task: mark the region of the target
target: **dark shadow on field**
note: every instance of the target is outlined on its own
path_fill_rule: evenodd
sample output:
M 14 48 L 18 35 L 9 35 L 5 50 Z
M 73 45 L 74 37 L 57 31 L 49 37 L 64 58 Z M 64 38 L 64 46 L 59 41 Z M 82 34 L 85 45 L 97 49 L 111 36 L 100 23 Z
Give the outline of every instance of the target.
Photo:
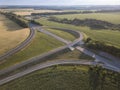
M 90 67 L 88 72 L 89 76 L 89 80 L 90 90 L 98 90 L 99 88 L 100 83 L 99 76 L 99 72 L 97 71 L 95 71 L 95 69 Z M 102 90 L 102 89 L 101 88 L 101 90 Z
M 0 21 L 3 25 L 4 26 L 5 26 L 7 31 L 14 31 L 24 29 L 21 27 L 17 24 L 11 20 L 7 18 L 3 18 L 1 19 L 0 17 Z

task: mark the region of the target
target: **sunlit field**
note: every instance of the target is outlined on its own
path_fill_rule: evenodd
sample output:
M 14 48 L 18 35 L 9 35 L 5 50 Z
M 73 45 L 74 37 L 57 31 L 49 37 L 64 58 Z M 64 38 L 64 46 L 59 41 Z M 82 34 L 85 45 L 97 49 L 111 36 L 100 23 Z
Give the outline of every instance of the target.
M 28 28 L 23 28 L 18 25 L 4 16 L 2 15 L 0 15 L 0 54 L 2 54 L 15 47 L 25 40 L 29 35 L 29 31 L 30 32 Z

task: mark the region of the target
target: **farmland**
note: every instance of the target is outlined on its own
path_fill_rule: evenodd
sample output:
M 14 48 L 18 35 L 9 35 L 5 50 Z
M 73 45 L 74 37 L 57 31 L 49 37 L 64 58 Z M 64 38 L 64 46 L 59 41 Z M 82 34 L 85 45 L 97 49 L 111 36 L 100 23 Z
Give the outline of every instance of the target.
M 55 12 L 63 12 L 60 10 L 47 10 L 49 9 L 43 10 L 34 10 L 33 8 L 23 9 L 19 9 L 21 8 L 15 9 L 16 8 L 12 9 L 0 9 L 0 11 L 5 12 L 12 12 L 17 15 L 23 16 L 27 15 L 31 15 L 31 13 L 43 13 L 52 12 L 50 13 Z
M 26 15 L 31 15 L 31 13 L 41 13 L 52 12 L 50 13 L 55 12 L 60 12 L 62 11 L 52 10 L 27 10 L 21 11 L 17 10 L 13 12 L 17 15 L 25 16 Z
M 29 30 L 28 28 L 23 28 L 18 25 L 4 16 L 2 15 L 0 15 L 0 54 L 2 54 L 15 47 L 25 40 L 28 36 L 30 31 Z

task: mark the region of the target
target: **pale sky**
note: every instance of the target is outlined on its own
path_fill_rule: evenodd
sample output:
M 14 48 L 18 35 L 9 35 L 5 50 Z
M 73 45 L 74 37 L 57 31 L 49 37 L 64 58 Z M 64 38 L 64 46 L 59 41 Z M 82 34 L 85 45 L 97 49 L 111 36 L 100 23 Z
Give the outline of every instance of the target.
M 0 0 L 0 5 L 120 5 L 120 0 Z

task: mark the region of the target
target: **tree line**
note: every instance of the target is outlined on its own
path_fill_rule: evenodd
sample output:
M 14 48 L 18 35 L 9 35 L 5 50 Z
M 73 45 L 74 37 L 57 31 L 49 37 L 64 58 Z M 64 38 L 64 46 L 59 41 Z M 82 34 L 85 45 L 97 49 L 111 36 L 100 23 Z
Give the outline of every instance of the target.
M 4 15 L 8 18 L 13 21 L 19 25 L 24 28 L 28 28 L 29 24 L 30 23 L 31 23 L 42 26 L 42 24 L 37 22 L 34 20 L 27 20 L 22 17 L 22 16 L 14 14 L 15 13 L 9 12 L 4 12 L 6 13 L 1 12 L 0 13 Z
M 111 13 L 112 12 L 113 13 L 120 12 L 120 9 L 116 10 L 99 10 L 94 12 L 97 13 Z
M 76 11 L 62 12 L 52 12 L 38 13 L 33 13 L 30 15 L 58 15 L 71 14 L 83 14 L 96 13 L 105 13 L 116 12 L 120 12 L 120 10 L 99 10 L 95 11 L 89 10 L 82 11 L 78 10 L 80 11 Z
M 34 16 L 35 15 L 58 15 L 71 14 L 81 14 L 79 13 L 83 14 L 88 13 L 93 13 L 93 11 L 73 11 L 69 12 L 51 12 L 39 13 L 34 13 L 30 14 Z
M 107 29 L 116 30 L 120 30 L 120 25 L 118 24 L 113 24 L 106 21 L 104 21 L 93 19 L 87 19 L 81 20 L 76 18 L 72 20 L 66 19 L 68 18 L 60 19 L 59 19 L 55 17 L 51 17 L 47 20 L 52 21 L 62 23 L 75 25 L 78 26 L 87 26 L 93 29 Z
M 105 44 L 104 42 L 96 41 L 92 40 L 91 38 L 87 38 L 85 41 L 85 46 L 91 49 L 103 51 L 111 54 L 117 57 L 120 57 L 120 48 L 118 48 L 114 46 Z

